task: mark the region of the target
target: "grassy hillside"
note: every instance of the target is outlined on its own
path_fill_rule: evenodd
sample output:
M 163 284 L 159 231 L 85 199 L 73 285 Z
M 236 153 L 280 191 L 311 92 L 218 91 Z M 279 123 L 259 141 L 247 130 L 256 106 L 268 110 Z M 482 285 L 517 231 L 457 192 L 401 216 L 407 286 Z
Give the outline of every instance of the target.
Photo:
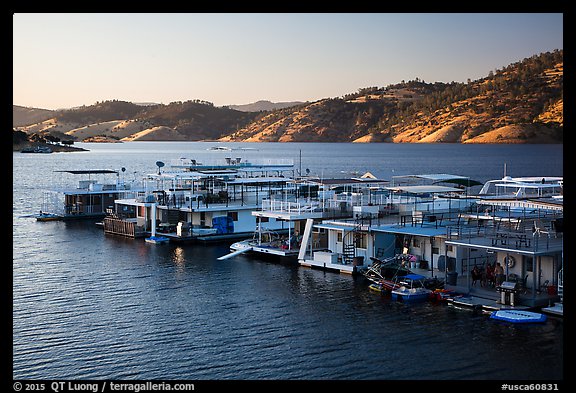
M 23 107 L 21 106 L 13 105 L 13 127 L 18 127 L 25 126 L 41 122 L 49 119 L 54 116 L 54 111 L 43 109 Z
M 286 110 L 266 114 L 253 123 L 221 139 L 223 141 L 281 141 L 385 142 L 404 143 L 563 143 L 563 51 L 556 51 L 532 57 L 506 67 L 479 80 L 466 83 L 427 83 L 417 79 L 381 88 L 375 87 L 361 89 L 356 93 L 333 99 L 326 99 Z

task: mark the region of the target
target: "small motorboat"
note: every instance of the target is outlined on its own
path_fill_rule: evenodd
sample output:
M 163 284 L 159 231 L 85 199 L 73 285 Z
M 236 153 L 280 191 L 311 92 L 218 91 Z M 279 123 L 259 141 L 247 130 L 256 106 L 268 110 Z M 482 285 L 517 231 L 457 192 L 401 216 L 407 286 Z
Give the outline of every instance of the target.
M 494 311 L 489 315 L 491 319 L 499 320 L 514 323 L 544 323 L 547 319 L 546 315 L 539 313 L 529 311 L 521 310 L 505 309 Z
M 160 236 L 156 236 L 154 235 L 147 238 L 145 238 L 145 242 L 153 244 L 164 244 L 169 242 L 169 238 L 168 237 Z
M 408 274 L 398 281 L 400 285 L 399 287 L 392 290 L 392 298 L 396 300 L 407 301 L 419 301 L 429 299 L 433 291 L 424 286 L 424 280 L 427 278 L 418 274 Z
M 37 221 L 56 221 L 61 219 L 61 217 L 55 214 L 51 213 L 44 212 L 40 212 L 40 213 L 34 216 L 35 217 Z

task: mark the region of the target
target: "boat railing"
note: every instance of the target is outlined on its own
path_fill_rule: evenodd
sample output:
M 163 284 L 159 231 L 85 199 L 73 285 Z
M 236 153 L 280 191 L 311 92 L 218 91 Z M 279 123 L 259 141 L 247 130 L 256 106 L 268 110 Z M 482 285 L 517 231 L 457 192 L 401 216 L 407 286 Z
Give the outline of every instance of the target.
M 382 194 L 369 194 L 359 192 L 355 193 L 344 193 L 336 194 L 331 198 L 325 200 L 329 205 L 329 207 L 333 208 L 345 203 L 350 206 L 386 205 L 394 202 L 391 196 Z
M 365 218 L 359 217 L 361 218 L 356 218 L 340 219 L 332 221 L 333 220 L 326 220 L 322 222 L 325 224 L 329 224 L 342 227 L 348 230 L 363 231 L 367 231 L 371 228 L 372 220 L 369 218 Z
M 321 211 L 322 207 L 319 201 L 294 201 L 286 201 L 274 199 L 264 199 L 262 202 L 262 211 L 266 211 L 286 213 L 294 213 L 299 214 L 312 212 L 317 211 Z
M 466 242 L 471 244 L 478 243 L 485 243 L 488 245 L 516 249 L 526 248 L 537 251 L 549 250 L 553 247 L 558 246 L 563 234 L 559 232 L 543 230 L 537 227 L 527 228 L 523 225 L 500 225 L 492 222 L 479 225 L 455 225 L 446 227 L 446 239 Z

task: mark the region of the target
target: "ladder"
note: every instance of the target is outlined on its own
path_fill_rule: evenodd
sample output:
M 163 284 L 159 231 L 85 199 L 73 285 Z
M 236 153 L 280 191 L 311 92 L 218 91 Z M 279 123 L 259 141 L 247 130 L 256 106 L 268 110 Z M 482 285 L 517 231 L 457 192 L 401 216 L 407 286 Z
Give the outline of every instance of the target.
M 343 261 L 346 264 L 352 263 L 355 256 L 355 252 L 356 248 L 354 244 L 350 243 L 348 244 L 344 244 L 343 247 L 343 251 L 342 255 Z

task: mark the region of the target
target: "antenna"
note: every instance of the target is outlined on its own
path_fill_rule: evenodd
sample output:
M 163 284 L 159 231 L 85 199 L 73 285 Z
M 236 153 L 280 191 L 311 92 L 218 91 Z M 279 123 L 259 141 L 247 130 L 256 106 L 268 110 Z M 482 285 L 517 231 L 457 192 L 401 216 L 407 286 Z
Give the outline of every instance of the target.
M 300 148 L 299 153 L 299 176 L 302 176 L 302 153 Z

